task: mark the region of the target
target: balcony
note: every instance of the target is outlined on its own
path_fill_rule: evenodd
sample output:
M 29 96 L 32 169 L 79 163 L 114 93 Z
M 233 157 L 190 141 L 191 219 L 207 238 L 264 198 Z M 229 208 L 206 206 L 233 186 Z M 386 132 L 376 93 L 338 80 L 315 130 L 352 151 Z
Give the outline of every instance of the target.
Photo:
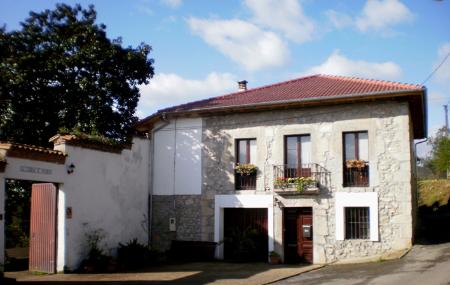
M 344 164 L 344 183 L 343 187 L 369 187 L 369 165 L 367 161 L 357 160 L 347 160 Z
M 256 180 L 257 176 L 256 173 L 250 174 L 243 174 L 235 173 L 235 186 L 236 190 L 255 190 L 256 188 Z
M 329 179 L 329 172 L 321 166 L 315 163 L 310 164 L 294 165 L 273 165 L 274 177 L 274 190 L 276 193 L 288 195 L 298 195 L 319 194 L 320 189 L 327 186 Z

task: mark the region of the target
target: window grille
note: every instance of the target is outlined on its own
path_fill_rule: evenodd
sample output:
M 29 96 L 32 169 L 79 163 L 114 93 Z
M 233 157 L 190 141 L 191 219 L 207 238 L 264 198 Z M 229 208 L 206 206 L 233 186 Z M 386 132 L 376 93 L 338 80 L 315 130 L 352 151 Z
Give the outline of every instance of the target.
M 369 211 L 369 207 L 345 207 L 345 239 L 370 239 L 370 232 Z

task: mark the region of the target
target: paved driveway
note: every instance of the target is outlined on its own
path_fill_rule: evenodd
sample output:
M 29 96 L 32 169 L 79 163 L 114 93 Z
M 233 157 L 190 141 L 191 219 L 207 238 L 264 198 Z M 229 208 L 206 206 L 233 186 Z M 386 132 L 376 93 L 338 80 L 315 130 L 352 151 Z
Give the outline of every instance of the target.
M 297 284 L 307 285 L 347 284 L 345 285 L 364 284 L 378 284 L 387 285 L 391 284 L 400 285 L 431 285 L 450 284 L 450 243 L 434 245 L 416 245 L 403 259 L 398 260 L 352 265 L 331 265 L 318 270 L 306 273 L 274 283 L 278 285 Z
M 82 284 L 109 285 L 130 284 L 134 285 L 141 284 L 161 284 L 165 285 L 170 284 L 203 284 L 226 285 L 257 285 L 269 283 L 321 267 L 317 265 L 271 265 L 264 263 L 240 263 L 210 262 L 208 263 L 190 263 L 174 265 L 167 265 L 150 268 L 142 272 L 128 273 L 98 274 L 66 274 L 44 275 L 34 275 L 28 272 L 9 272 L 5 273 L 6 280 L 4 283 L 11 284 L 68 284 L 75 285 Z M 3 285 L 2 281 L 0 279 L 0 285 Z

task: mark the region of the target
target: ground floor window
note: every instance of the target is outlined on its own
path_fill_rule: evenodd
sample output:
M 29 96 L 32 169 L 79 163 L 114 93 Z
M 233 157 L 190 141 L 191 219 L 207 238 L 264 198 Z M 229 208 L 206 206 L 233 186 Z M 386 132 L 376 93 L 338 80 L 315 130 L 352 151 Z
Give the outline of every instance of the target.
M 370 212 L 369 207 L 345 207 L 345 239 L 370 239 L 370 220 L 369 216 Z
M 360 192 L 356 193 L 352 192 L 337 192 L 335 195 L 335 227 L 336 240 L 357 239 L 363 239 L 373 241 L 379 241 L 378 202 L 378 196 L 377 192 Z

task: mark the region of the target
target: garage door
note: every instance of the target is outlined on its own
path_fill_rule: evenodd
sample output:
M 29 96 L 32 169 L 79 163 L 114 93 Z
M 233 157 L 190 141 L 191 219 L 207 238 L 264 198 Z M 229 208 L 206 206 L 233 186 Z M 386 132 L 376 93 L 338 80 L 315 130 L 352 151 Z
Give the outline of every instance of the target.
M 268 253 L 267 208 L 224 208 L 224 258 L 229 260 L 244 261 L 267 261 Z

